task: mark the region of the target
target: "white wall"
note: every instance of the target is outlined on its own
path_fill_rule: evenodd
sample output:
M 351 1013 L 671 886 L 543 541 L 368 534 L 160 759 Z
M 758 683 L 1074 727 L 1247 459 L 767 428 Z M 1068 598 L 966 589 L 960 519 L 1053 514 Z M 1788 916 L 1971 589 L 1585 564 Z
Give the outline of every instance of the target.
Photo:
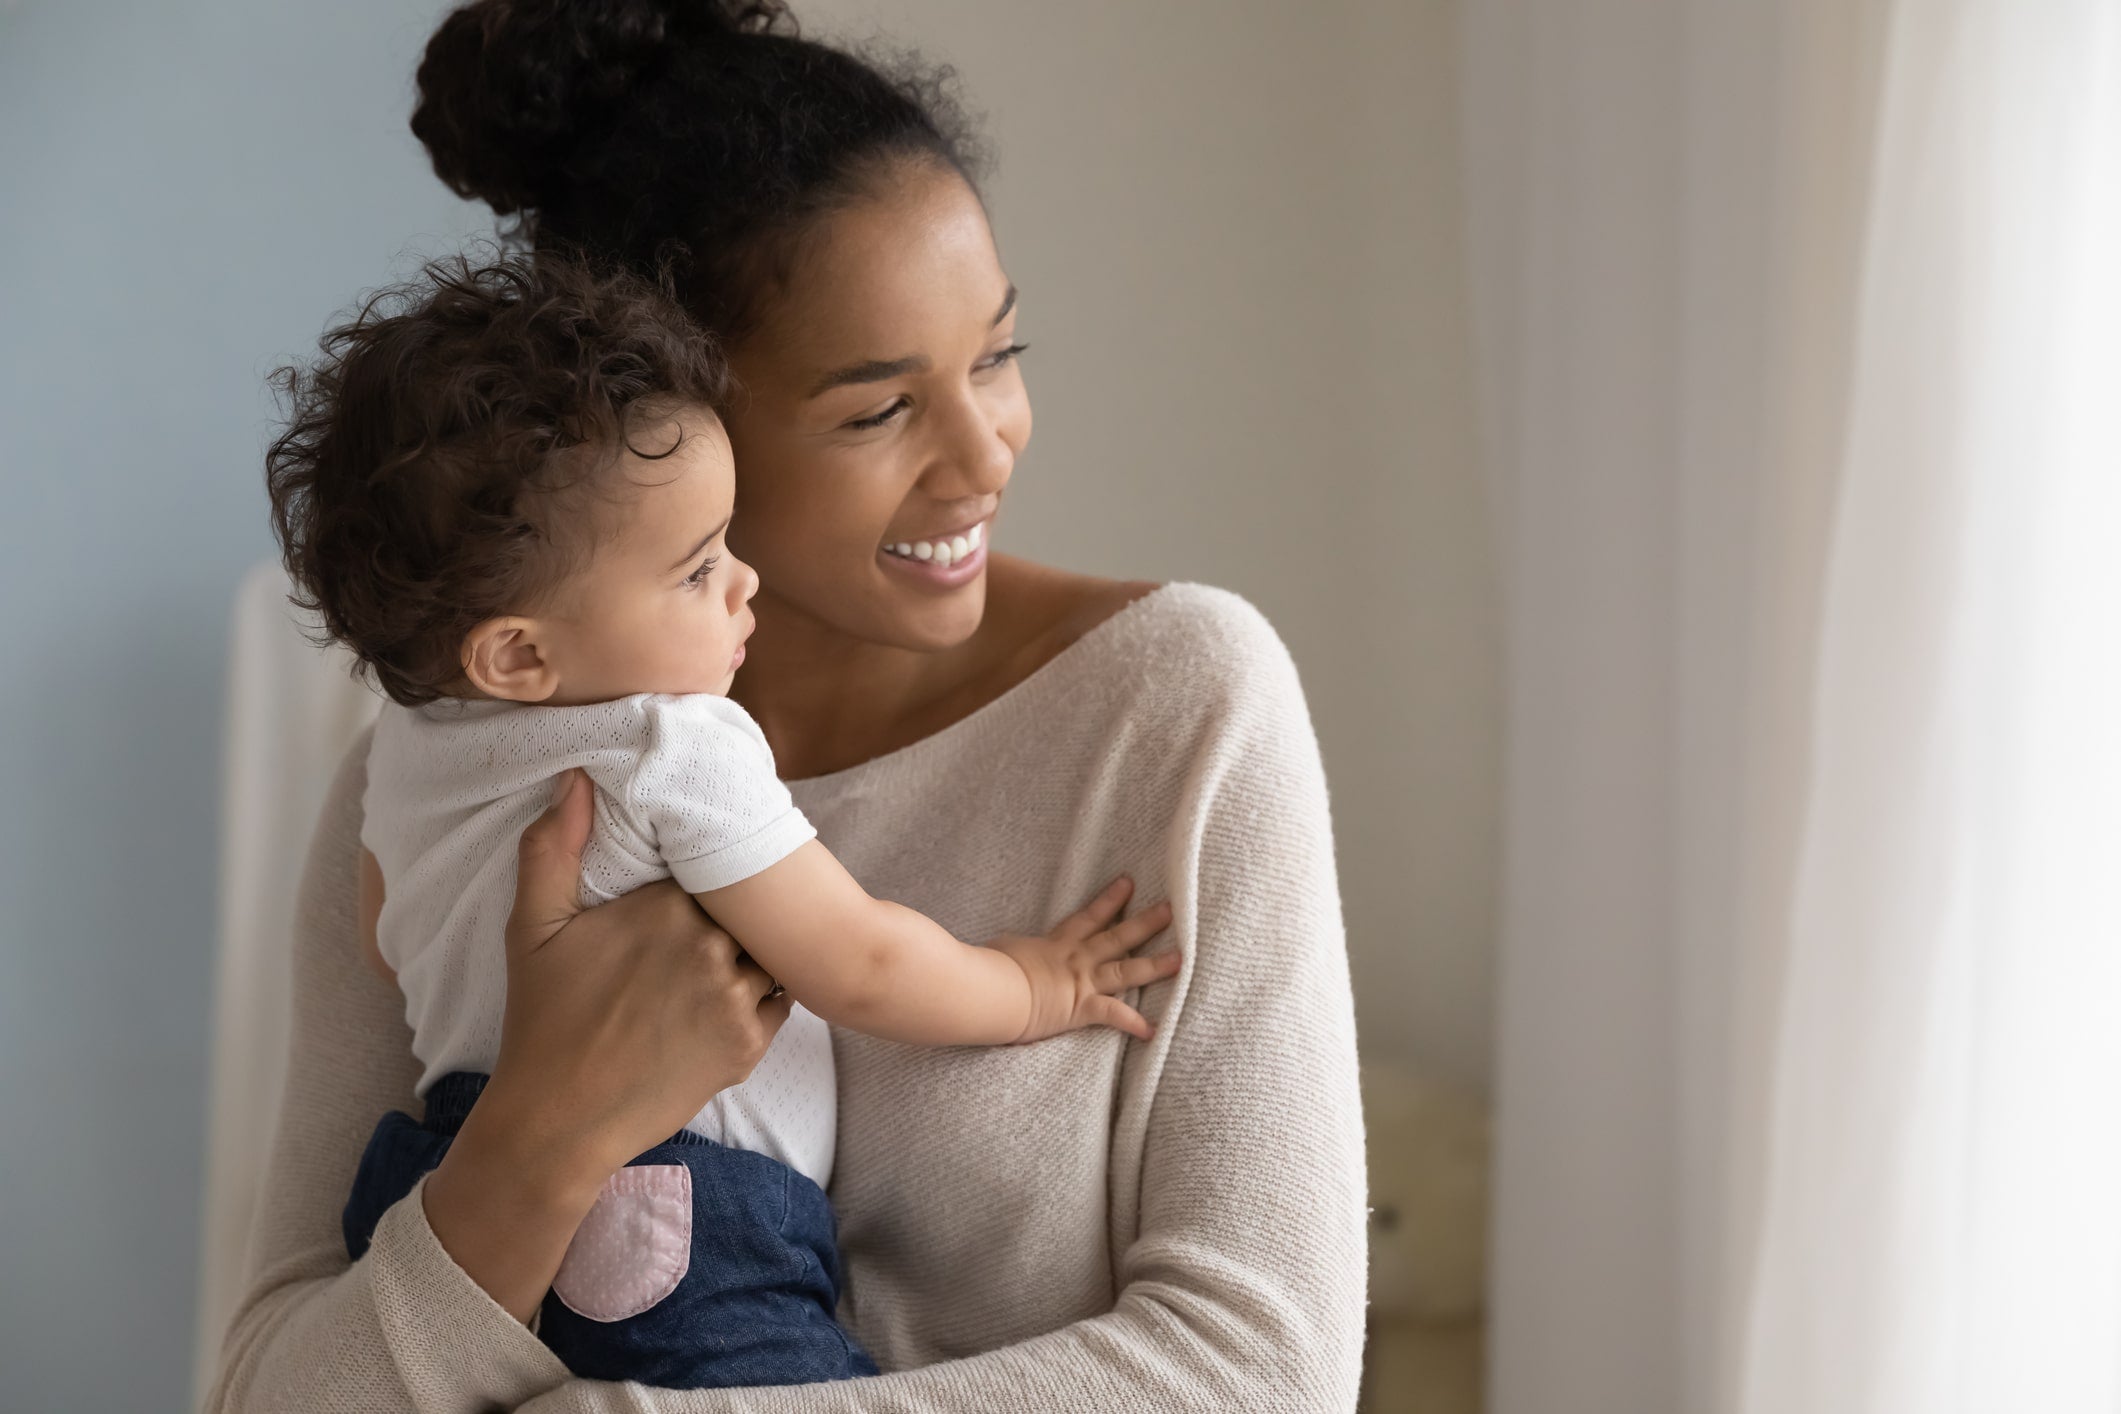
M 265 0 L 0 1 L 0 628 L 0 1194 L 0 1357 L 14 1409 L 171 1410 L 186 1400 L 206 1049 L 225 607 L 242 568 L 269 554 L 258 465 L 268 408 L 258 380 L 362 288 L 484 222 L 440 188 L 405 129 L 413 61 L 441 6 L 433 0 L 294 5 Z M 831 1 L 803 12 L 895 35 L 959 64 L 1003 159 L 992 193 L 1006 260 L 1023 291 L 1039 432 L 1012 493 L 1009 548 L 1099 572 L 1208 580 L 1243 591 L 1272 616 L 1303 666 L 1334 789 L 1365 1048 L 1483 1078 L 1489 1022 L 1496 658 L 1489 549 L 1471 452 L 1446 0 L 997 4 L 990 0 Z

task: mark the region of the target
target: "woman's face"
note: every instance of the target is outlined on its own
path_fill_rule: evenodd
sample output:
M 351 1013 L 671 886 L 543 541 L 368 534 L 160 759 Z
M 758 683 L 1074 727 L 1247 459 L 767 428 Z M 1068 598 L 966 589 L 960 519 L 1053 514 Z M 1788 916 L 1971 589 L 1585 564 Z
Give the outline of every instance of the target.
M 978 627 L 985 605 L 986 548 L 1003 490 L 1032 429 L 1031 411 L 1015 353 L 1015 291 L 1003 272 L 984 210 L 974 192 L 955 173 L 922 164 L 902 168 L 887 194 L 840 212 L 811 234 L 756 331 L 731 353 L 744 392 L 727 422 L 736 463 L 737 499 L 730 544 L 761 575 L 761 603 L 776 602 L 859 640 L 929 652 L 961 643 Z

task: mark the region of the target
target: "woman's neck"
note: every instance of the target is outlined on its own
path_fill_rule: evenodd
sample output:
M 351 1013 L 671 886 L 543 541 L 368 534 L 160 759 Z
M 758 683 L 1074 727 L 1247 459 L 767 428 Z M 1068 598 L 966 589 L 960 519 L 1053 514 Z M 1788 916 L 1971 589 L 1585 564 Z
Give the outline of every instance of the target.
M 829 774 L 909 746 L 961 720 L 1011 689 L 1112 612 L 1156 586 L 1094 579 L 999 555 L 990 558 L 983 620 L 970 638 L 946 650 L 923 652 L 857 639 L 794 606 L 761 593 L 753 602 L 760 626 L 730 695 L 752 715 L 765 733 L 782 777 L 793 780 Z
M 763 591 L 753 602 L 759 626 L 731 694 L 761 725 L 784 778 L 797 779 L 831 773 L 904 747 L 952 724 L 1007 688 L 993 686 L 1015 636 L 1006 583 L 1013 577 L 998 558 L 989 566 L 986 609 L 978 629 L 963 643 L 938 651 L 919 651 L 861 639 Z

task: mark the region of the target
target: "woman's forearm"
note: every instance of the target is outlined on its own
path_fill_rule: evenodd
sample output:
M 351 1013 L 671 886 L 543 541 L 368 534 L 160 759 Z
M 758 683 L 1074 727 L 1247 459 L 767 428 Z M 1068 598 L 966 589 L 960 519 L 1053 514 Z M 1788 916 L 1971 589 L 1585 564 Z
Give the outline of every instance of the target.
M 524 1325 L 487 1297 L 435 1240 L 415 1195 L 386 1212 L 365 1258 L 350 1264 L 339 1219 L 360 1154 L 377 1119 L 391 1109 L 418 1110 L 412 1089 L 417 1075 L 400 995 L 363 965 L 355 933 L 358 838 L 365 736 L 350 754 L 325 804 L 299 898 L 293 965 L 291 1053 L 269 1161 L 259 1185 L 244 1294 L 230 1318 L 214 1385 L 204 1407 L 217 1414 L 302 1410 L 323 1414 L 511 1408 L 567 1380 L 565 1368 Z
M 566 1172 L 551 1163 L 552 1151 L 529 1152 L 524 1139 L 536 1129 L 516 1121 L 503 1097 L 490 1087 L 473 1109 L 454 1143 L 422 1188 L 425 1215 L 435 1237 L 459 1268 L 509 1314 L 527 1325 L 548 1291 L 577 1229 L 594 1203 L 605 1175 Z

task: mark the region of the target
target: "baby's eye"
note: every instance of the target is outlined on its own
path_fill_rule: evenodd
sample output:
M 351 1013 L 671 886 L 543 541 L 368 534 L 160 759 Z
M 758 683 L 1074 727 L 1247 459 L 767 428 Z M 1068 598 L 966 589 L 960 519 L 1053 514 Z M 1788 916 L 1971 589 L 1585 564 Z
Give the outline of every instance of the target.
M 718 557 L 709 556 L 682 582 L 689 587 L 697 587 L 705 583 L 718 561 Z

